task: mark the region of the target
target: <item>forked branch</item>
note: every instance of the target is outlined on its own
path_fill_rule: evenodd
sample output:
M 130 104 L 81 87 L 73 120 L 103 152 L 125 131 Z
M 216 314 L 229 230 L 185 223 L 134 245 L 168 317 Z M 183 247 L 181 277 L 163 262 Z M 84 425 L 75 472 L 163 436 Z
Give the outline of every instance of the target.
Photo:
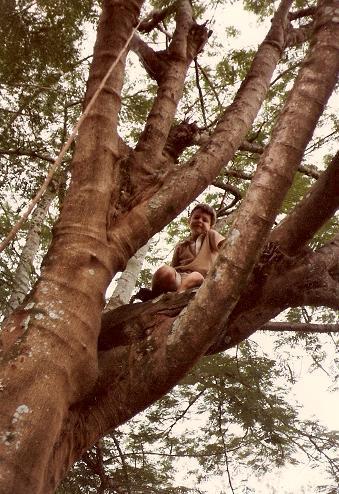
M 178 3 L 174 1 L 171 5 L 167 7 L 162 10 L 154 10 L 141 22 L 139 27 L 139 31 L 145 33 L 149 33 L 161 23 L 164 19 L 176 11 L 176 3 Z
M 301 201 L 287 217 L 276 227 L 271 236 L 272 241 L 276 241 L 287 254 L 292 255 L 301 249 L 312 239 L 315 234 L 333 215 L 339 206 L 339 152 L 338 150 L 327 169 L 321 175 L 319 179 L 315 182 Z

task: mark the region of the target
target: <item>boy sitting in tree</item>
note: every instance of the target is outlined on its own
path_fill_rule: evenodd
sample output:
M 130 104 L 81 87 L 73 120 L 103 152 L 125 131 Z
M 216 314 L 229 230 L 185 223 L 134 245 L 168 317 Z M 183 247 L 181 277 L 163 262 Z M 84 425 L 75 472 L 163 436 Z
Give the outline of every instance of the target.
M 224 237 L 212 228 L 216 220 L 216 214 L 213 208 L 206 204 L 198 204 L 192 211 L 189 218 L 189 225 L 191 233 L 189 237 L 175 247 L 173 258 L 170 266 L 166 265 L 162 266 L 154 273 L 152 281 L 152 296 L 154 297 L 166 292 L 173 291 L 182 292 L 191 288 L 200 286 L 216 258 L 218 254 L 218 249 Z

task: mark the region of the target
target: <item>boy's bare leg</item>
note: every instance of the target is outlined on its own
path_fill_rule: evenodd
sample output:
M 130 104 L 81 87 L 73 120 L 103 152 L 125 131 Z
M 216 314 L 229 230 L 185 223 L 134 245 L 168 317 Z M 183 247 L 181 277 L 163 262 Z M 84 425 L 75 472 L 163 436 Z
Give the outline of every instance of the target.
M 203 282 L 204 281 L 204 277 L 198 272 L 193 272 L 181 277 L 181 283 L 177 290 L 180 293 L 188 289 L 200 286 Z
M 154 273 L 152 281 L 152 292 L 156 295 L 160 295 L 161 293 L 165 293 L 170 291 L 173 292 L 177 291 L 180 284 L 180 279 L 173 267 L 165 265 L 161 267 Z
M 180 273 L 177 273 L 173 267 L 165 265 L 161 267 L 154 273 L 152 281 L 152 291 L 155 295 L 159 295 L 163 293 L 169 292 L 173 292 L 177 291 L 180 293 L 191 288 L 200 286 L 204 280 L 204 277 L 198 272 L 194 272 L 187 274 L 180 275 Z

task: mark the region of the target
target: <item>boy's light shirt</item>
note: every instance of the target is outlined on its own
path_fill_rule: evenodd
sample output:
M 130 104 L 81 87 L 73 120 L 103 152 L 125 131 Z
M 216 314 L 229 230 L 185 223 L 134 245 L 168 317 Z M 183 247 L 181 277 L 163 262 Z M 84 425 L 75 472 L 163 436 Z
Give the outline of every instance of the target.
M 200 250 L 204 239 L 206 235 L 207 234 L 200 234 L 196 240 L 195 245 L 196 255 L 198 254 Z

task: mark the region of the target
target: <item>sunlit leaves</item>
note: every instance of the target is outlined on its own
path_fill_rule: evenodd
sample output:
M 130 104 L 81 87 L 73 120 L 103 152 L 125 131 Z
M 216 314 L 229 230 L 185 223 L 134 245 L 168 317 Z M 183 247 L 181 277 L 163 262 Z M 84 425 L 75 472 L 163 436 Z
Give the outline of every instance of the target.
M 274 11 L 278 4 L 277 2 L 273 2 L 270 0 L 244 0 L 244 5 L 246 9 L 255 13 L 258 14 L 261 19 L 268 15 L 272 15 Z M 296 10 L 316 5 L 316 2 L 312 1 L 304 0 L 296 0 L 293 4 L 293 8 Z

